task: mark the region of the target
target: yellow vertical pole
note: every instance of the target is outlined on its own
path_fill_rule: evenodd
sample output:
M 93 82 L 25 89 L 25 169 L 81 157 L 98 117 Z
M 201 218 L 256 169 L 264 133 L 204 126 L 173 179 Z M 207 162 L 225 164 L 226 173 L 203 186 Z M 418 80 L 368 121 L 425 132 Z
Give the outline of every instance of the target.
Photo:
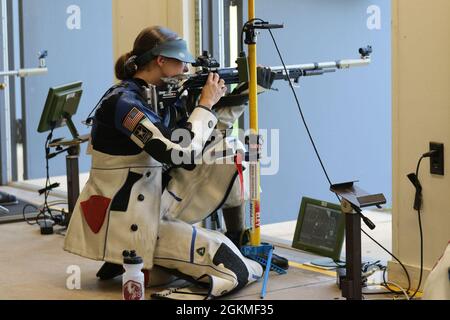
M 251 197 L 250 202 L 250 210 L 252 227 L 251 230 L 251 246 L 260 246 L 260 169 L 259 160 L 254 161 L 250 162 L 250 193 Z M 249 96 L 250 116 L 250 127 L 251 135 L 258 135 L 259 131 L 258 122 L 258 111 L 257 88 L 257 48 L 256 43 L 248 45 L 249 58 L 250 88 Z M 249 20 L 255 19 L 255 0 L 249 0 L 248 2 Z M 257 143 L 251 139 L 250 142 L 250 149 L 252 143 Z

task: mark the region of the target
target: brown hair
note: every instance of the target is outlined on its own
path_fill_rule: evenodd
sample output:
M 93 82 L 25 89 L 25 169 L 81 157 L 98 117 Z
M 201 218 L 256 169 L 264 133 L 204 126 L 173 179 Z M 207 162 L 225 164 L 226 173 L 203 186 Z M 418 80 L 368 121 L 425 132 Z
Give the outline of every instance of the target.
M 132 78 L 138 70 L 146 67 L 148 65 L 139 66 L 136 70 L 136 65 L 130 59 L 133 55 L 138 57 L 151 50 L 157 45 L 165 42 L 179 38 L 177 34 L 169 29 L 158 26 L 151 26 L 153 27 L 148 27 L 142 30 L 137 37 L 134 42 L 133 50 L 130 52 L 122 55 L 117 61 L 115 65 L 115 74 L 118 80 L 124 80 Z

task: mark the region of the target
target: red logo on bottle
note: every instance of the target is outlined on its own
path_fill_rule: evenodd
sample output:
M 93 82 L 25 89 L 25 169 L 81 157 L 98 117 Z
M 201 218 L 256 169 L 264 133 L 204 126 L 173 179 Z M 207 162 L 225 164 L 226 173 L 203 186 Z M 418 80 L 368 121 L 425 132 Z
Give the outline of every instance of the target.
M 123 291 L 124 300 L 141 300 L 142 296 L 142 292 L 143 292 L 141 284 L 137 282 L 130 280 L 124 284 Z

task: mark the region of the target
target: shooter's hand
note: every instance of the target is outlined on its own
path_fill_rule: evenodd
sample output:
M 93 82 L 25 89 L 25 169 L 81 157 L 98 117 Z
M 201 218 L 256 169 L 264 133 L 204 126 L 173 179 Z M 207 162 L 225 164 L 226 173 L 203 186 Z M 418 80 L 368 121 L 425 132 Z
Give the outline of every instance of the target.
M 216 73 L 209 73 L 207 81 L 202 91 L 200 98 L 199 104 L 206 107 L 210 109 L 223 97 L 227 90 L 224 79 L 220 79 L 220 76 Z

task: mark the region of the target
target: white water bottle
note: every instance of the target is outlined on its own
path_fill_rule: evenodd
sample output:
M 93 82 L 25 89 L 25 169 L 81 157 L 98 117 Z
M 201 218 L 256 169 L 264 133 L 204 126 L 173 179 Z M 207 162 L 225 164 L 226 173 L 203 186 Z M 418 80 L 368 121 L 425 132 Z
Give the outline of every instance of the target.
M 124 251 L 123 254 L 124 259 L 123 262 L 123 267 L 125 270 L 122 280 L 123 285 L 122 288 L 122 295 L 124 300 L 144 300 L 145 288 L 145 279 L 144 275 L 142 271 L 143 267 L 143 261 L 141 257 L 137 256 L 135 250 L 131 251 Z

